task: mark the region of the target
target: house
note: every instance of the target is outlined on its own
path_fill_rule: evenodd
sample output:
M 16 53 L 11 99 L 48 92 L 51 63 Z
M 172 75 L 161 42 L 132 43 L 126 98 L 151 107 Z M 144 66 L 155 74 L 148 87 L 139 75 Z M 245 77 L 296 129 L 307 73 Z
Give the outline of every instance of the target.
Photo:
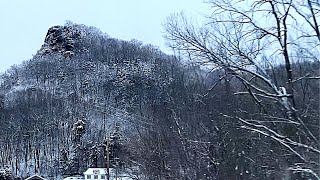
M 84 173 L 85 180 L 107 180 L 108 178 L 107 179 L 108 172 L 107 168 L 89 168 Z M 114 179 L 121 180 L 132 180 L 132 179 L 129 175 L 122 172 L 123 173 L 117 173 L 115 168 L 109 168 L 109 172 L 110 180 L 116 180 Z
M 83 173 L 85 178 L 85 180 L 106 180 L 107 178 L 108 172 L 106 168 L 89 168 L 88 170 Z
M 79 175 L 77 176 L 73 176 L 64 178 L 63 180 L 84 180 L 84 177 Z
M 26 180 L 48 180 L 38 175 L 34 175 L 25 179 Z

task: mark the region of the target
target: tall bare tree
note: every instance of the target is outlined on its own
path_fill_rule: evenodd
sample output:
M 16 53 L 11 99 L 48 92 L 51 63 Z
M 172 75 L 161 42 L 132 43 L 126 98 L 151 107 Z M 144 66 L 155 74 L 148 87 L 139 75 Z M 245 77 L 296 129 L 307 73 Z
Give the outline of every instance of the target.
M 260 110 L 259 116 L 253 115 L 244 117 L 240 114 L 231 115 L 242 123 L 242 128 L 267 136 L 282 145 L 287 151 L 296 156 L 298 160 L 288 165 L 287 169 L 296 172 L 306 172 L 319 179 L 320 156 L 319 141 L 319 114 L 310 118 L 304 117 L 297 101 L 295 86 L 295 81 L 305 78 L 316 80 L 318 84 L 319 73 L 307 74 L 294 78 L 295 73 L 293 67 L 297 60 L 295 53 L 300 51 L 299 58 L 308 61 L 319 63 L 320 44 L 318 23 L 319 13 L 319 1 L 265 0 L 242 1 L 236 0 L 213 0 L 208 2 L 213 12 L 208 17 L 208 23 L 198 28 L 182 14 L 169 17 L 165 26 L 167 33 L 166 37 L 173 48 L 185 52 L 191 59 L 202 63 L 206 66 L 215 69 L 221 69 L 241 82 L 245 90 L 240 90 L 233 95 L 250 96 Z M 274 66 L 284 66 L 286 77 L 281 81 L 277 81 L 277 77 L 270 73 Z M 284 114 L 274 112 L 271 106 L 279 112 L 284 112 Z

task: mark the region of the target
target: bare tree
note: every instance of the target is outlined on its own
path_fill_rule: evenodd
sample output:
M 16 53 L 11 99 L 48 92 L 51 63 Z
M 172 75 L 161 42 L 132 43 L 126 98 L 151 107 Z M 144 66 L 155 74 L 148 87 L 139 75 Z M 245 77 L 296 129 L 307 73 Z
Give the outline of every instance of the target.
M 290 164 L 289 171 L 310 173 L 315 177 L 319 178 L 319 157 L 320 153 L 319 144 L 319 116 L 315 116 L 311 121 L 302 116 L 296 101 L 295 81 L 301 77 L 294 77 L 293 66 L 296 60 L 294 53 L 300 51 L 304 61 L 314 61 L 319 63 L 319 29 L 317 21 L 319 14 L 319 2 L 312 1 L 302 2 L 302 9 L 297 2 L 290 0 L 275 1 L 267 0 L 244 1 L 228 0 L 213 0 L 207 3 L 212 7 L 212 14 L 208 16 L 208 23 L 198 28 L 183 15 L 174 15 L 168 19 L 165 27 L 167 32 L 166 37 L 174 49 L 186 52 L 191 59 L 202 63 L 206 66 L 215 69 L 221 69 L 236 78 L 242 83 L 245 90 L 240 90 L 234 95 L 249 95 L 260 109 L 259 117 L 244 118 L 239 115 L 231 116 L 242 123 L 242 128 L 267 136 L 279 143 L 288 151 L 298 157 L 297 163 Z M 275 77 L 270 74 L 271 66 L 281 66 L 282 64 L 285 68 L 286 79 L 282 82 L 277 82 Z M 286 115 L 275 114 L 270 109 L 271 103 Z M 315 122 L 317 129 L 312 129 L 307 123 Z M 314 74 L 307 78 L 319 79 L 318 75 Z M 289 126 L 290 131 L 280 129 L 284 126 Z M 276 63 L 272 63 L 271 59 L 276 59 Z

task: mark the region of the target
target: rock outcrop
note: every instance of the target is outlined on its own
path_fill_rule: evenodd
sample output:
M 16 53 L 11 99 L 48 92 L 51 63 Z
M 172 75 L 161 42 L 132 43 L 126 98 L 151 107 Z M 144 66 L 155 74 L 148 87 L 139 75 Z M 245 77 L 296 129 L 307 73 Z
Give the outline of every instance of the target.
M 75 43 L 77 40 L 81 39 L 81 31 L 78 29 L 74 27 L 70 26 L 54 26 L 50 28 L 49 29 L 45 38 L 44 44 L 42 46 L 41 51 L 43 55 L 47 54 L 56 53 L 61 53 L 64 57 L 69 58 L 70 58 L 74 55 Z

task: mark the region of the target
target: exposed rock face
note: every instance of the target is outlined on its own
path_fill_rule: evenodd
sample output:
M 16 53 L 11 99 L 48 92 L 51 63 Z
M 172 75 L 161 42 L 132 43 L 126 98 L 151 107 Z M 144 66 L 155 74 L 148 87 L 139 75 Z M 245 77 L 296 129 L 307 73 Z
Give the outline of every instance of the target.
M 54 26 L 50 28 L 49 29 L 45 38 L 44 44 L 41 49 L 41 50 L 43 54 L 47 54 L 55 52 L 62 53 L 66 58 L 70 58 L 74 53 L 75 46 L 75 42 L 81 38 L 81 34 L 80 30 L 75 28 L 71 26 Z

